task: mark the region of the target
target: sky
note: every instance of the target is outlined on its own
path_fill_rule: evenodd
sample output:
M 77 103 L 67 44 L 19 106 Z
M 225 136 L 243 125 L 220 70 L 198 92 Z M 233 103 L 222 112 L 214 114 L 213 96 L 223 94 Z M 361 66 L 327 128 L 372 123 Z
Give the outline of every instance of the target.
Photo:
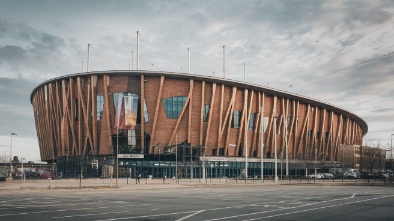
M 368 123 L 368 134 L 364 137 L 365 143 L 378 142 L 380 147 L 389 149 L 394 127 L 394 40 L 394 1 L 384 0 L 371 0 L 350 1 L 336 0 L 264 1 L 221 0 L 179 1 L 171 0 L 167 1 L 151 0 L 144 1 L 56 0 L 0 0 L 0 162 L 9 156 L 12 143 L 12 156 L 25 157 L 27 161 L 41 161 L 30 95 L 35 86 L 48 79 L 86 71 L 88 44 L 91 44 L 90 70 L 95 71 L 136 69 L 137 30 L 139 34 L 140 70 L 179 72 L 188 72 L 188 48 L 190 52 L 190 73 L 244 81 L 244 72 L 247 82 L 285 91 L 320 100 L 345 109 L 363 118 Z M 223 73 L 223 46 L 225 46 L 225 77 Z M 11 132 L 18 135 L 11 138 Z

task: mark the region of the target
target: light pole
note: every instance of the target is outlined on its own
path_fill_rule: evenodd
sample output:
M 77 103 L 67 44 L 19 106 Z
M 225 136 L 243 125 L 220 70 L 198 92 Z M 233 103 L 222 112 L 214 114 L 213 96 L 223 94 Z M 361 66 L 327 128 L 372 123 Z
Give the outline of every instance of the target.
M 261 108 L 261 118 L 260 116 L 261 124 L 260 122 L 261 126 L 261 146 L 260 144 L 261 148 L 261 180 L 262 184 L 264 181 L 264 177 L 263 179 L 264 173 L 264 167 L 263 163 L 264 153 L 264 118 L 263 120 L 264 116 L 264 108 L 263 104 Z M 264 94 L 263 95 L 264 97 Z
M 178 182 L 178 176 L 177 171 L 178 173 L 178 167 L 177 162 L 178 164 L 177 160 L 178 162 L 177 157 L 177 133 L 176 135 L 176 143 L 175 150 L 176 154 L 175 152 L 176 159 L 175 172 L 175 180 L 177 184 Z
M 286 116 L 285 129 L 285 137 L 286 153 L 286 175 L 287 179 L 289 175 L 289 168 L 288 153 L 288 118 L 292 116 Z
M 4 161 L 3 162 L 5 167 L 7 159 L 7 156 L 6 152 L 8 151 L 5 151 Z
M 277 172 L 278 168 L 277 155 L 276 140 L 276 132 L 277 134 L 276 127 L 276 123 L 278 116 L 275 116 L 274 119 L 274 146 L 275 162 L 275 177 L 274 179 L 276 183 L 278 180 Z
M 391 134 L 391 147 L 390 145 L 391 149 L 391 160 L 392 166 L 391 169 L 393 173 L 393 147 L 392 143 L 394 134 Z
M 15 133 L 11 133 L 11 138 L 10 153 L 10 170 L 9 179 L 12 180 L 12 136 L 17 136 L 17 134 Z
M 250 116 L 246 116 L 245 119 L 245 175 L 245 182 L 248 178 L 248 127 L 249 121 Z M 245 62 L 244 65 L 244 82 L 246 82 L 246 71 Z M 248 113 L 247 109 L 246 112 L 247 113 Z

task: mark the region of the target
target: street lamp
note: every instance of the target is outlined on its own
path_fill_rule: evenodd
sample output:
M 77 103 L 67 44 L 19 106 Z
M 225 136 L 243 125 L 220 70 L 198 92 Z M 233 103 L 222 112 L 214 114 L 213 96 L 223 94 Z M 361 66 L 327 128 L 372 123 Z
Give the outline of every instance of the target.
M 390 145 L 391 149 L 391 158 L 392 166 L 391 169 L 393 173 L 393 144 L 392 143 L 394 134 L 391 134 L 391 147 Z
M 10 153 L 10 170 L 9 179 L 12 180 L 12 137 L 13 135 L 16 136 L 18 135 L 15 133 L 11 133 L 11 138 Z
M 277 155 L 276 140 L 276 133 L 277 133 L 276 129 L 277 131 L 276 127 L 276 123 L 278 116 L 275 116 L 274 119 L 274 147 L 275 159 L 274 163 L 275 161 L 275 177 L 274 179 L 276 183 L 278 180 L 277 172 L 278 168 Z

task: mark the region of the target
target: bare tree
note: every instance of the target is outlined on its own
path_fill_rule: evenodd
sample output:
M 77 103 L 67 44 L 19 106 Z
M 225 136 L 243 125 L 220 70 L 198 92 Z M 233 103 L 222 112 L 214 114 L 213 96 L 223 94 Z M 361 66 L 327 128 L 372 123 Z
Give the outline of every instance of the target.
M 364 140 L 364 144 L 361 148 L 360 155 L 360 170 L 363 171 L 367 172 L 371 174 L 378 171 L 382 171 L 384 167 L 384 163 L 386 158 L 386 154 L 385 149 L 380 148 L 382 147 L 381 140 L 379 139 L 372 138 L 368 138 Z

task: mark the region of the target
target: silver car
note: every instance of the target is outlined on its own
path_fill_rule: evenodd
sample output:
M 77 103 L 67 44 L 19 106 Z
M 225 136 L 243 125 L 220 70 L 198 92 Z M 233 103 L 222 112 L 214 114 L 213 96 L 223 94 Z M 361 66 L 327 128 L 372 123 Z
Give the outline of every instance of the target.
M 347 172 L 344 174 L 344 178 L 358 178 L 358 174 L 354 172 Z
M 319 179 L 323 179 L 324 177 L 324 175 L 320 173 L 316 173 L 318 174 L 311 174 L 307 176 L 309 179 L 314 179 L 312 178 Z
M 332 179 L 334 177 L 333 174 L 329 173 L 323 173 L 324 179 Z

